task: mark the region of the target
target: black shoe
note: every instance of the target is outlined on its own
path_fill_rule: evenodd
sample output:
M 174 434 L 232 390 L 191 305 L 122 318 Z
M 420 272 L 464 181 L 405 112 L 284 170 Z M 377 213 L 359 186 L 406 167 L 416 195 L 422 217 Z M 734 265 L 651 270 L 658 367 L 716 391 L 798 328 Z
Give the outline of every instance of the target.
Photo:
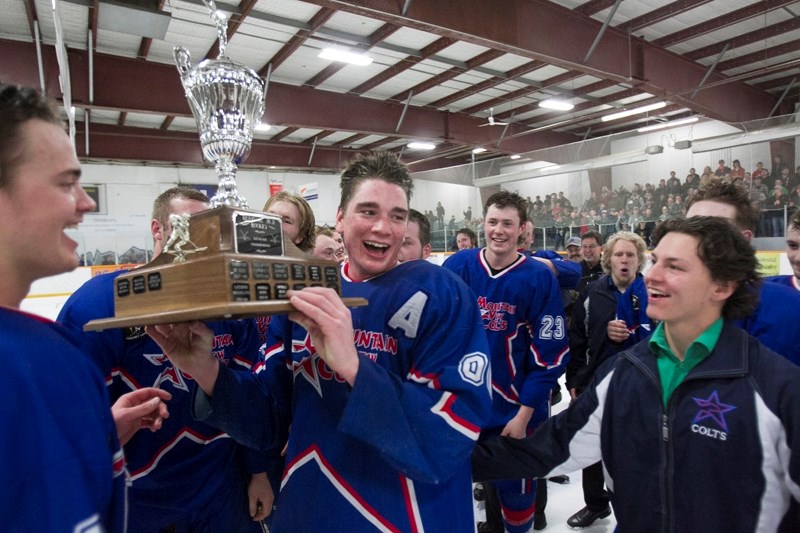
M 550 481 L 559 484 L 568 484 L 570 483 L 570 479 L 568 475 L 557 475 L 559 476 L 554 476 L 550 478 L 547 479 Z
M 562 394 L 560 390 L 560 387 L 558 388 L 553 389 L 551 396 L 551 406 L 555 405 L 562 401 Z
M 535 512 L 534 516 L 533 525 L 533 529 L 538 531 L 547 528 L 547 521 L 544 512 Z
M 473 496 L 476 501 L 485 501 L 485 491 L 484 487 L 482 483 L 475 483 L 473 490 Z
M 584 528 L 589 526 L 599 519 L 608 517 L 611 513 L 611 509 L 608 507 L 599 511 L 592 511 L 589 507 L 585 507 L 573 515 L 567 520 L 567 525 L 572 528 Z

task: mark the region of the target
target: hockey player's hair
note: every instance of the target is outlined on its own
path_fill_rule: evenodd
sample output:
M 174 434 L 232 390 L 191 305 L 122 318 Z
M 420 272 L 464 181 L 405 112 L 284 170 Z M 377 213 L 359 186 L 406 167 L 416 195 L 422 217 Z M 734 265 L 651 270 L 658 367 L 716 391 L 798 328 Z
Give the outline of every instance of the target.
M 757 225 L 760 213 L 758 208 L 752 204 L 747 190 L 742 186 L 735 183 L 718 178 L 713 178 L 701 185 L 697 192 L 686 204 L 686 212 L 694 204 L 701 201 L 713 201 L 728 205 L 736 209 L 735 222 L 740 231 L 749 230 L 754 231 Z
M 271 206 L 279 202 L 285 202 L 295 206 L 299 213 L 301 219 L 297 221 L 298 227 L 298 235 L 300 238 L 300 243 L 295 243 L 299 249 L 305 252 L 312 252 L 315 244 L 315 216 L 312 209 L 306 200 L 297 194 L 286 191 L 280 191 L 267 199 L 262 210 L 267 212 Z
M 409 209 L 408 222 L 417 222 L 419 229 L 419 238 L 422 248 L 431 243 L 431 229 L 429 220 L 420 212 L 414 209 Z
M 503 209 L 509 207 L 516 209 L 518 212 L 520 220 L 520 225 L 524 224 L 528 220 L 527 215 L 527 201 L 515 192 L 505 191 L 500 191 L 493 194 L 486 200 L 483 211 L 484 218 L 488 210 L 493 205 L 500 209 Z
M 723 306 L 722 316 L 727 319 L 737 319 L 746 317 L 754 312 L 758 304 L 759 292 L 761 281 L 757 271 L 758 263 L 754 250 L 738 229 L 728 220 L 718 217 L 698 217 L 675 219 L 665 221 L 657 227 L 653 234 L 652 239 L 655 245 L 667 234 L 673 232 L 682 233 L 696 238 L 698 242 L 697 252 L 700 259 L 709 271 L 711 279 L 717 282 L 736 284 L 736 288 Z
M 322 235 L 332 238 L 334 238 L 334 231 L 331 227 L 325 226 L 316 226 L 315 230 L 314 232 L 315 236 Z
M 51 123 L 60 127 L 64 126 L 52 101 L 39 91 L 30 88 L 0 83 L 0 188 L 8 188 L 12 183 L 16 167 L 22 162 L 25 152 L 20 133 L 20 127 L 27 121 L 36 119 Z
M 201 191 L 188 187 L 180 186 L 171 188 L 163 192 L 154 200 L 152 214 L 152 218 L 158 221 L 163 226 L 167 226 L 169 221 L 169 216 L 171 213 L 171 204 L 173 200 L 191 200 L 205 203 L 209 203 L 209 198 Z
M 647 245 L 643 239 L 638 235 L 629 231 L 618 231 L 610 237 L 603 247 L 603 253 L 601 259 L 601 267 L 606 274 L 611 273 L 611 260 L 616 243 L 622 241 L 627 241 L 633 243 L 636 249 L 638 262 L 637 273 L 642 272 L 646 262 L 645 254 L 647 249 Z
M 341 194 L 339 208 L 344 212 L 357 187 L 361 182 L 372 179 L 377 179 L 400 186 L 406 194 L 407 202 L 411 198 L 414 184 L 405 165 L 401 163 L 395 154 L 391 152 L 373 152 L 366 154 L 360 154 L 350 161 L 342 173 L 340 182 Z
M 464 234 L 469 238 L 471 243 L 471 247 L 474 248 L 478 247 L 478 240 L 477 236 L 474 231 L 468 228 L 460 228 L 456 233 L 456 238 L 460 234 Z
M 800 231 L 800 209 L 797 209 L 792 217 L 789 222 L 788 228 L 789 230 Z

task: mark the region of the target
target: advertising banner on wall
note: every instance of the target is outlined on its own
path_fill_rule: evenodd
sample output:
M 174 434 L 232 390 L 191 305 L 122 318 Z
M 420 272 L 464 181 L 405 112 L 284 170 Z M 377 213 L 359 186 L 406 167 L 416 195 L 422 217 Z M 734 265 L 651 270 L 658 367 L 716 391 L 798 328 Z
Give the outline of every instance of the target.
M 282 177 L 277 177 L 269 176 L 269 195 L 272 196 L 283 190 L 283 181 Z
M 307 201 L 314 200 L 318 198 L 318 186 L 317 182 L 307 184 L 299 186 L 299 194 Z

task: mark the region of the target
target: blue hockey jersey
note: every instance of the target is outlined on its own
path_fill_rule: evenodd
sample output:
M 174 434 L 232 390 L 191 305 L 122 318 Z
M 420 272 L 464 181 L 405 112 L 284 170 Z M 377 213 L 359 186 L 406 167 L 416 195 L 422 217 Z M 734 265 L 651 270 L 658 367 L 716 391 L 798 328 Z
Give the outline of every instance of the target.
M 101 374 L 92 362 L 78 348 L 78 341 L 63 327 L 44 319 L 6 308 L 0 307 L 0 353 L 4 362 L 0 386 L 2 438 L 0 444 L 0 484 L 3 488 L 3 496 L 0 500 L 1 529 L 5 531 L 125 531 L 125 469 L 107 394 Z
M 352 309 L 354 340 L 360 359 L 359 371 L 352 388 L 328 368 L 316 352 L 307 332 L 298 326 L 287 327 L 285 317 L 274 317 L 269 329 L 267 355 L 284 361 L 282 365 L 266 365 L 266 370 L 254 377 L 221 368 L 209 406 L 201 405 L 209 399 L 199 392 L 197 413 L 248 445 L 272 446 L 287 411 L 278 394 L 287 385 L 269 368 L 291 372 L 292 414 L 285 469 L 272 530 L 277 532 L 316 531 L 474 531 L 469 454 L 490 413 L 488 346 L 474 298 L 468 288 L 454 275 L 425 261 L 409 261 L 375 278 L 356 283 L 347 278 L 347 265 L 343 265 L 342 296 L 364 297 L 370 305 Z M 289 341 L 283 337 L 289 330 L 292 337 Z
M 501 428 L 517 413 L 520 404 L 536 408 L 545 403 L 551 390 L 565 370 L 569 352 L 565 319 L 557 280 L 545 265 L 521 254 L 513 264 L 494 275 L 485 258 L 483 249 L 467 249 L 450 256 L 442 265 L 463 279 L 475 294 L 489 342 L 492 362 L 493 415 L 488 428 Z
M 769 348 L 790 360 L 796 365 L 800 365 L 800 330 L 797 326 L 797 311 L 800 307 L 800 292 L 783 284 L 771 282 L 766 282 L 761 284 L 759 303 L 756 312 L 746 319 L 738 321 L 737 324 Z
M 792 275 L 779 275 L 777 276 L 772 276 L 764 278 L 764 282 L 770 282 L 782 284 L 793 288 L 800 291 L 800 281 L 796 276 Z
M 139 327 L 83 333 L 82 326 L 90 320 L 114 316 L 114 281 L 121 271 L 97 276 L 88 281 L 73 294 L 62 309 L 58 319 L 66 326 L 79 331 L 87 351 L 105 376 L 113 400 L 127 392 L 149 386 L 165 389 L 173 395 L 168 404 L 170 415 L 158 432 L 139 431 L 124 447 L 132 484 L 129 492 L 131 531 L 145 530 L 176 524 L 207 524 L 226 512 L 228 524 L 244 519 L 255 527 L 242 504 L 235 508 L 228 495 L 237 494 L 244 499 L 247 486 L 244 461 L 248 472 L 264 472 L 266 461 L 261 451 L 245 450 L 223 432 L 196 420 L 191 416 L 192 378 L 174 368 L 157 344 Z M 248 372 L 258 360 L 259 339 L 255 321 L 250 320 L 208 323 L 214 333 L 213 352 L 223 365 Z

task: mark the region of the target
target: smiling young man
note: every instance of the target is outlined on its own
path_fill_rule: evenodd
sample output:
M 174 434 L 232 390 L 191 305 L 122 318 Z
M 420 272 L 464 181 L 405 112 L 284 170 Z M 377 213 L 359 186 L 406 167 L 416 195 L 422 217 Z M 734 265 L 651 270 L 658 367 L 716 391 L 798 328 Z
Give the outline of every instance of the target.
M 557 280 L 547 266 L 517 251 L 518 240 L 525 230 L 527 207 L 524 199 L 515 193 L 502 191 L 491 196 L 484 205 L 484 228 L 487 244 L 485 248 L 461 251 L 448 258 L 442 266 L 461 277 L 475 293 L 489 340 L 492 362 L 492 387 L 493 391 L 492 418 L 481 434 L 481 441 L 500 434 L 522 439 L 549 416 L 549 395 L 565 368 L 568 350 L 565 319 Z M 529 482 L 496 482 L 487 486 L 487 531 L 523 532 L 530 529 L 535 513 L 535 483 Z M 495 493 L 499 499 L 502 521 L 490 509 Z
M 475 300 L 468 287 L 453 274 L 426 261 L 396 262 L 406 230 L 409 199 L 413 184 L 406 168 L 390 153 L 363 155 L 350 163 L 341 176 L 341 201 L 335 220 L 344 237 L 348 259 L 342 266 L 342 296 L 367 298 L 367 307 L 348 309 L 333 289 L 309 288 L 288 293 L 295 312 L 288 314 L 294 325 L 277 316 L 270 322 L 264 370 L 256 375 L 230 371 L 211 357 L 207 329 L 197 323 L 147 328 L 176 365 L 193 375 L 199 387 L 195 413 L 248 446 L 273 447 L 291 422 L 281 491 L 271 530 L 276 531 L 470 531 L 474 529 L 469 453 L 490 413 L 488 346 Z
M 796 423 L 800 408 L 799 369 L 736 327 L 732 320 L 747 315 L 755 305 L 757 280 L 755 251 L 731 224 L 714 216 L 665 221 L 656 231 L 652 266 L 645 276 L 649 297 L 648 316 L 661 322 L 650 338 L 617 355 L 598 370 L 589 386 L 572 405 L 524 440 L 502 438 L 480 444 L 472 456 L 475 479 L 500 479 L 551 475 L 556 472 L 568 472 L 601 460 L 620 531 L 719 531 L 734 532 L 776 531 L 792 500 L 800 498 L 800 426 Z
M 81 169 L 73 146 L 53 104 L 35 90 L 0 84 L 0 242 L 3 252 L 0 262 L 0 355 L 4 361 L 0 389 L 4 406 L 0 418 L 4 433 L 0 446 L 0 482 L 6 494 L 0 501 L 2 528 L 8 531 L 124 531 L 126 522 L 126 464 L 118 441 L 128 441 L 140 427 L 159 428 L 167 413 L 162 401 L 169 398 L 169 393 L 148 387 L 120 399 L 111 411 L 102 374 L 83 352 L 80 340 L 58 324 L 20 311 L 19 307 L 34 280 L 75 270 L 78 265 L 77 244 L 64 231 L 76 227 L 96 205 L 80 186 Z
M 768 277 L 766 281 L 778 283 L 786 285 L 800 291 L 800 209 L 798 209 L 792 217 L 786 229 L 786 250 L 787 258 L 793 271 L 793 275 L 784 275 Z

